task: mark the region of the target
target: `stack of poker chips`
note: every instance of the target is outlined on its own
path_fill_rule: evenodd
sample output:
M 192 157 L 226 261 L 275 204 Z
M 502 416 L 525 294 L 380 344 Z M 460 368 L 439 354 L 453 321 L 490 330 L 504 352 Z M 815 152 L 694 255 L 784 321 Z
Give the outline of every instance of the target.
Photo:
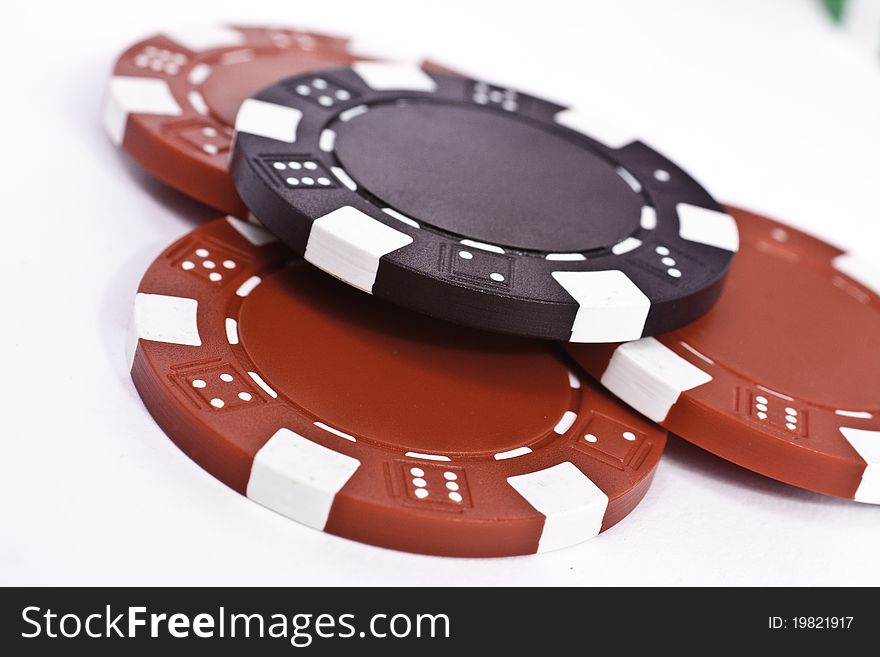
M 597 535 L 630 514 L 647 492 L 670 432 L 753 471 L 811 491 L 880 504 L 880 269 L 777 221 L 718 203 L 694 178 L 625 128 L 605 121 L 595 109 L 561 105 L 427 62 L 400 62 L 361 52 L 348 40 L 290 29 L 219 26 L 170 32 L 137 43 L 121 55 L 108 86 L 103 122 L 113 141 L 156 177 L 217 210 L 217 218 L 184 235 L 154 260 L 135 294 L 129 353 L 133 382 L 155 420 L 184 453 L 225 484 L 276 512 L 319 530 L 390 548 L 450 556 L 496 556 L 526 554 L 566 547 Z

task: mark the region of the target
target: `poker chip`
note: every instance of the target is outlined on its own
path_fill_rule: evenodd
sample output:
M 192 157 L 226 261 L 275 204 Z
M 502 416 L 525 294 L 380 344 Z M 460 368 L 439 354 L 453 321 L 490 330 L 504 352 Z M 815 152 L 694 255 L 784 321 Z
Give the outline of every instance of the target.
M 577 342 L 624 341 L 671 330 L 697 319 L 714 304 L 739 241 L 734 221 L 690 175 L 635 137 L 583 112 L 489 83 L 380 62 L 356 62 L 352 67 L 297 75 L 271 85 L 243 103 L 237 117 L 231 169 L 238 192 L 256 217 L 307 261 L 361 290 L 440 319 L 498 332 Z
M 134 44 L 117 61 L 105 98 L 104 125 L 113 142 L 122 148 L 153 175 L 179 190 L 222 211 L 244 216 L 247 212 L 229 180 L 228 162 L 235 115 L 242 101 L 261 88 L 283 77 L 308 70 L 347 65 L 359 59 L 353 52 L 347 39 L 283 28 L 227 26 L 205 26 L 195 29 L 175 29 Z
M 132 319 L 131 374 L 141 397 L 160 426 L 188 456 L 225 484 L 265 506 L 309 526 L 363 542 L 415 552 L 463 556 L 517 555 L 561 548 L 592 537 L 625 517 L 645 494 L 665 444 L 665 432 L 626 407 L 572 367 L 555 345 L 439 324 L 427 317 L 363 295 L 304 262 L 259 226 L 228 217 L 204 224 L 167 249 L 149 268 L 139 288 Z
M 681 437 L 746 468 L 805 489 L 867 503 L 880 502 L 880 268 L 785 225 L 745 211 L 729 208 L 739 225 L 742 245 L 715 310 L 687 327 L 666 334 L 618 345 L 567 345 L 569 352 L 610 391 L 640 412 Z

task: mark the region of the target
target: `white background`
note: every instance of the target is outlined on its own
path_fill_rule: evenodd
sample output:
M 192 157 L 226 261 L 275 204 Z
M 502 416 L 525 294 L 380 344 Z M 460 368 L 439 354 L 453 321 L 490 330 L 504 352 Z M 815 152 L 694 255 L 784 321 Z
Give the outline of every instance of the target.
M 0 113 L 0 186 L 2 190 L 0 350 L 0 584 L 238 584 L 289 585 L 382 584 L 558 585 L 641 584 L 880 584 L 880 509 L 803 492 L 738 469 L 678 440 L 671 443 L 648 496 L 630 517 L 602 536 L 577 547 L 534 557 L 487 560 L 439 559 L 374 548 L 307 529 L 242 498 L 191 463 L 156 427 L 133 389 L 124 362 L 124 329 L 138 279 L 154 257 L 200 221 L 215 214 L 154 182 L 114 150 L 99 127 L 102 88 L 117 55 L 133 41 L 175 24 L 224 20 L 284 24 L 395 41 L 464 71 L 562 101 L 588 104 L 628 125 L 696 176 L 720 199 L 779 217 L 844 247 L 876 256 L 880 243 L 880 63 L 836 31 L 820 12 L 818 0 L 523 2 L 259 1 L 44 2 L 7 0 L 0 7 Z

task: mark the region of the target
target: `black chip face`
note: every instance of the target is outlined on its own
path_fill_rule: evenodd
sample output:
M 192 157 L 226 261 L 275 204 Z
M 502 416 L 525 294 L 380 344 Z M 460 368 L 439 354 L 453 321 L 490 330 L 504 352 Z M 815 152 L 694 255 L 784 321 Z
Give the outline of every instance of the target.
M 637 139 L 612 132 L 586 114 L 496 85 L 404 66 L 365 61 L 348 68 L 292 77 L 268 88 L 244 103 L 239 113 L 232 168 L 236 188 L 254 215 L 308 261 L 355 287 L 442 319 L 500 332 L 577 342 L 611 342 L 629 340 L 670 330 L 697 319 L 714 304 L 739 241 L 735 221 L 684 171 Z M 315 101 L 315 90 L 328 97 L 323 103 Z

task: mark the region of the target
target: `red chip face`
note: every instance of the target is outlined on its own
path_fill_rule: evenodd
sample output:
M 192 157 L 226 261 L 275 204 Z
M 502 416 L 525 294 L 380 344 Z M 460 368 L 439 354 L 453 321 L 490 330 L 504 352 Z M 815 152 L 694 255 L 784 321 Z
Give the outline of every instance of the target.
M 248 212 L 230 182 L 228 164 L 236 113 L 242 102 L 265 86 L 292 74 L 349 65 L 364 58 L 349 52 L 349 40 L 294 29 L 216 25 L 169 31 L 134 44 L 117 61 L 105 98 L 104 125 L 112 140 L 153 175 L 179 190 L 222 211 L 243 217 Z
M 734 208 L 727 208 L 739 225 L 741 245 L 717 307 L 702 318 L 680 330 L 631 343 L 596 346 L 567 345 L 570 354 L 618 397 L 681 437 L 751 470 L 806 489 L 865 502 L 880 502 L 880 268 L 780 223 Z
M 315 528 L 373 544 L 411 551 L 454 556 L 502 556 L 556 549 L 590 538 L 625 517 L 645 494 L 665 443 L 665 432 L 625 407 L 567 364 L 552 345 L 471 330 L 412 313 L 349 288 L 295 257 L 260 227 L 228 217 L 202 226 L 169 248 L 145 274 L 135 303 L 132 376 L 143 400 L 163 429 L 190 457 L 223 482 L 265 506 Z

